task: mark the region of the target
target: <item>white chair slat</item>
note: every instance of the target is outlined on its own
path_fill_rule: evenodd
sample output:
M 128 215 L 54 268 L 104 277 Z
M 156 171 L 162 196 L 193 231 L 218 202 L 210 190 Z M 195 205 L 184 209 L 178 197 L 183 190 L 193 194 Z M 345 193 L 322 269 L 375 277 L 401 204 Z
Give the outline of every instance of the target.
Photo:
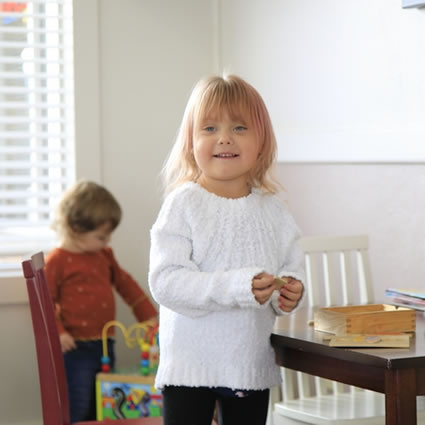
M 346 251 L 342 251 L 339 255 L 340 275 L 342 291 L 342 304 L 346 305 L 352 303 L 351 284 L 351 277 L 350 272 L 351 270 L 350 266 L 349 257 Z
M 325 296 L 325 305 L 328 306 L 332 305 L 333 299 L 331 287 L 331 281 L 329 265 L 329 258 L 327 252 L 323 252 L 325 253 L 322 253 L 322 261 L 323 267 L 322 267 Z
M 305 263 L 306 283 L 305 281 L 308 300 L 308 304 L 310 305 L 314 305 L 316 296 L 317 288 L 313 287 L 312 282 L 316 281 L 316 276 L 315 271 L 313 267 L 312 259 L 311 255 L 307 254 L 305 256 Z
M 369 283 L 371 279 L 371 276 L 369 260 L 367 253 L 363 250 L 359 250 L 357 253 L 357 260 L 359 280 L 360 290 L 360 303 L 368 303 L 372 302 L 373 298 L 373 289 Z

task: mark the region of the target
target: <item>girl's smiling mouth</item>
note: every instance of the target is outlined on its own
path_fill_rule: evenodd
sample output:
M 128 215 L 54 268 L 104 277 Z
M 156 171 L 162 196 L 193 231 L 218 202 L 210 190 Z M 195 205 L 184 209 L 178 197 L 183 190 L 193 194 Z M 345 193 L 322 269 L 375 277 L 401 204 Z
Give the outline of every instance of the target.
M 217 154 L 214 154 L 213 157 L 218 158 L 234 158 L 239 156 L 238 154 L 230 153 L 221 153 Z

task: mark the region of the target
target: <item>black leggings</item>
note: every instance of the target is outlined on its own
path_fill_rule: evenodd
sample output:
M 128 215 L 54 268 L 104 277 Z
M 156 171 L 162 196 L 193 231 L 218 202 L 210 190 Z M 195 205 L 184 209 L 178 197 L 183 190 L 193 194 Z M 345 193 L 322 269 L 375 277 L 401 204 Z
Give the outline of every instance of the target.
M 220 395 L 213 389 L 205 387 L 166 386 L 162 391 L 164 411 L 163 410 L 164 421 L 164 425 L 211 425 L 216 404 L 218 400 L 218 411 L 219 425 L 263 425 L 266 423 L 269 395 L 269 390 L 257 391 L 248 396 L 242 398 L 236 397 L 228 397 Z

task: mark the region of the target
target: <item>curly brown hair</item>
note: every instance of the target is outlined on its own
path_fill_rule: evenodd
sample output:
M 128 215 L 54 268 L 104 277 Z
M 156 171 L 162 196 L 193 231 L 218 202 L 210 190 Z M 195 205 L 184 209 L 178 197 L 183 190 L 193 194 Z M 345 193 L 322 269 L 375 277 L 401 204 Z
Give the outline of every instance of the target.
M 118 202 L 112 194 L 104 187 L 92 181 L 83 180 L 78 182 L 65 191 L 58 205 L 55 219 L 52 225 L 53 229 L 64 237 L 68 236 L 73 233 L 81 234 L 95 230 L 105 224 L 109 224 L 111 232 L 119 225 L 122 215 L 122 211 Z

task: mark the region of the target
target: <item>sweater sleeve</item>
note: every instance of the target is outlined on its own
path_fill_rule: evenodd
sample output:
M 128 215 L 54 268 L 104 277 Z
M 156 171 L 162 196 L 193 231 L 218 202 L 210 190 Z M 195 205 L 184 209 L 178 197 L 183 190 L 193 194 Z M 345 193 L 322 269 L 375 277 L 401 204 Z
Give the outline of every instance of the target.
M 252 278 L 264 270 L 259 267 L 249 267 L 230 270 L 201 271 L 192 258 L 193 247 L 191 234 L 190 221 L 185 219 L 185 213 L 187 209 L 178 204 L 171 205 L 166 200 L 151 231 L 151 241 L 149 283 L 153 297 L 158 303 L 171 310 L 190 317 L 197 317 L 205 315 L 211 312 L 227 310 L 234 308 L 265 308 L 256 301 L 252 289 Z
M 140 286 L 130 274 L 120 267 L 114 256 L 112 249 L 108 248 L 105 251 L 110 259 L 112 266 L 112 282 L 117 291 L 126 303 L 129 305 L 138 321 L 142 322 L 157 316 L 157 310 Z
M 279 269 L 278 276 L 281 277 L 291 277 L 300 281 L 303 283 L 304 287 L 302 295 L 296 306 L 292 311 L 292 312 L 298 309 L 303 304 L 306 297 L 306 289 L 304 284 L 305 280 L 304 259 L 304 254 L 298 243 L 300 236 L 300 232 L 292 216 L 285 210 L 281 217 L 284 218 L 286 224 L 281 225 L 287 227 L 294 229 L 294 230 L 287 239 L 287 243 L 285 253 L 282 257 L 282 261 Z M 279 315 L 290 314 L 283 311 L 279 308 L 277 299 L 279 295 L 277 291 L 275 291 L 272 297 L 271 303 L 275 312 Z
M 64 269 L 61 265 L 61 257 L 58 251 L 53 250 L 49 255 L 47 255 L 44 269 L 49 289 L 55 309 L 56 313 L 56 321 L 59 334 L 65 333 L 66 331 L 60 319 L 60 285 L 62 278 L 61 271 Z

